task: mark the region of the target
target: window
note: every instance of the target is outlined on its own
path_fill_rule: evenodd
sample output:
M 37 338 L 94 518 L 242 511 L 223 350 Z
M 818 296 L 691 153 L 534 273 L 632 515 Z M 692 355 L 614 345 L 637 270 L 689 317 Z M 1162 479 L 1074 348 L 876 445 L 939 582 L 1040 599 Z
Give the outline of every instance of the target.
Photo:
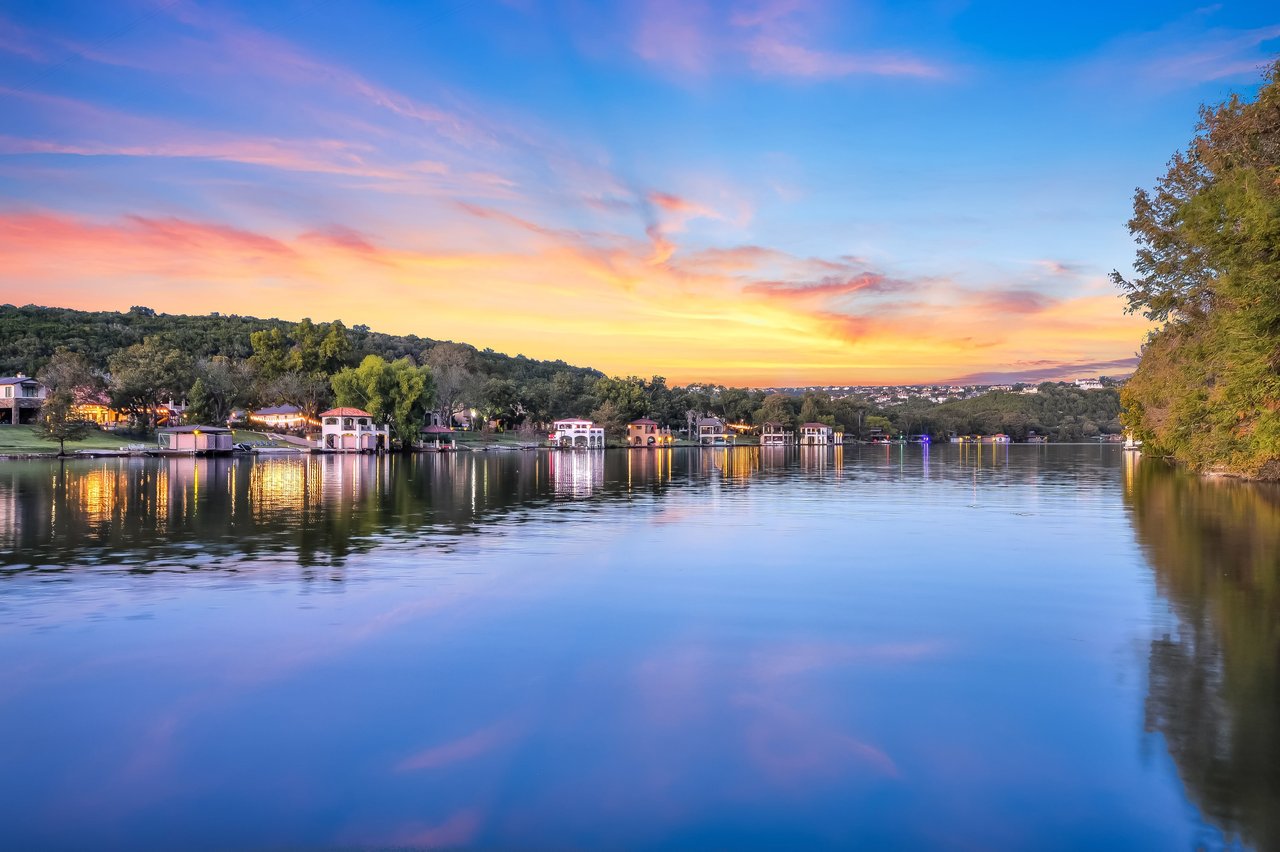
M 13 385 L 6 385 L 4 389 L 4 398 L 11 398 L 13 395 Z

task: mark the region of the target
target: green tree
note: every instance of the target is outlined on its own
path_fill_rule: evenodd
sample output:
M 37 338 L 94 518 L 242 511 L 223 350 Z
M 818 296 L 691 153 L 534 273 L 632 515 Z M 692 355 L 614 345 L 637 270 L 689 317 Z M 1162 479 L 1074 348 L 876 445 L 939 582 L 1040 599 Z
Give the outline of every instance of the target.
M 758 425 L 768 422 L 779 422 L 786 428 L 794 430 L 797 425 L 794 402 L 795 398 L 780 394 L 771 394 L 765 398 L 759 409 L 757 409 L 754 420 Z
M 433 390 L 430 368 L 417 366 L 407 357 L 390 362 L 376 355 L 369 355 L 357 367 L 343 369 L 333 376 L 331 382 L 337 406 L 361 408 L 368 411 L 376 422 L 388 424 L 403 448 L 409 448 L 416 439 L 433 399 Z
M 250 404 L 252 397 L 251 372 L 246 364 L 221 356 L 215 356 L 197 362 L 194 369 L 196 379 L 187 396 L 188 407 L 187 418 L 189 422 L 216 424 L 226 423 L 235 407 Z
M 1134 266 L 1140 275 L 1130 280 L 1115 272 L 1112 277 L 1128 298 L 1130 308 L 1164 323 L 1145 344 L 1138 368 L 1123 390 L 1124 422 L 1153 452 L 1163 452 L 1197 469 L 1217 469 L 1253 477 L 1280 479 L 1280 64 L 1273 64 L 1254 102 L 1235 97 L 1216 107 L 1202 109 L 1196 135 L 1187 152 L 1176 155 L 1153 192 L 1137 191 L 1130 228 L 1140 244 Z
M 592 389 L 598 408 L 608 403 L 610 407 L 610 419 L 624 424 L 650 414 L 651 400 L 646 386 L 643 380 L 635 376 L 623 378 L 604 377 L 596 381 Z
M 68 391 L 79 403 L 103 388 L 102 378 L 93 370 L 88 361 L 81 353 L 72 351 L 64 347 L 59 347 L 37 374 L 38 380 L 51 392 Z
M 192 359 L 162 337 L 149 337 L 143 342 L 129 347 L 113 356 L 110 361 L 110 393 L 113 405 L 119 409 L 131 413 L 135 420 L 154 428 L 157 421 L 156 410 L 163 402 L 181 400 L 192 383 Z
M 333 398 L 329 376 L 322 373 L 285 372 L 267 384 L 262 393 L 263 399 L 275 403 L 286 403 L 298 407 L 303 415 L 313 421 L 317 420 L 320 412 L 328 407 Z
M 452 425 L 454 415 L 458 413 L 461 396 L 473 382 L 472 363 L 474 350 L 470 347 L 454 343 L 441 343 L 425 353 L 424 360 L 431 370 L 435 380 L 436 404 L 441 420 L 447 425 Z
M 49 393 L 41 408 L 39 424 L 39 433 L 44 440 L 56 441 L 59 445 L 59 456 L 66 455 L 65 442 L 83 439 L 92 429 L 92 425 L 81 418 L 76 412 L 77 399 L 74 391 L 69 389 L 61 389 Z
M 290 352 L 291 344 L 285 330 L 279 327 L 272 328 L 253 332 L 250 337 L 253 354 L 251 360 L 251 364 L 256 375 L 264 382 L 269 382 L 290 370 Z
M 515 382 L 510 379 L 493 377 L 487 380 L 480 386 L 476 396 L 476 406 L 481 413 L 482 419 L 486 422 L 497 420 L 504 430 L 518 422 L 524 414 L 524 408 Z

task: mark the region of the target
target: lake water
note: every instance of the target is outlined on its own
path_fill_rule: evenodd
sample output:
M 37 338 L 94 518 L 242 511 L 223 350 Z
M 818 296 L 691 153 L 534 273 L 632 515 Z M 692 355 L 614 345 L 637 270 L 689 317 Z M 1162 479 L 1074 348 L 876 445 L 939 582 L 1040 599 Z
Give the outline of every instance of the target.
M 1280 494 L 1269 488 L 1188 478 L 1110 447 L 942 446 L 463 454 L 381 458 L 345 456 L 3 463 L 0 487 L 0 848 L 21 849 L 484 847 L 490 848 L 819 847 L 994 849 L 1280 847 Z

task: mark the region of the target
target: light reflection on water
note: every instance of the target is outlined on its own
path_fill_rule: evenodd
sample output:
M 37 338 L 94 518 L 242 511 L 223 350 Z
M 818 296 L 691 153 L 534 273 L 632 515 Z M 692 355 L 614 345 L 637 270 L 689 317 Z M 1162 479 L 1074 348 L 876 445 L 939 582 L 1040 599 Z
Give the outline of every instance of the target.
M 1188 479 L 1109 447 L 943 446 L 429 454 L 411 458 L 339 456 L 8 463 L 0 468 L 0 767 L 0 840 L 12 848 L 300 846 L 832 846 L 982 848 L 1186 848 L 1237 843 L 1276 849 L 1280 707 L 1280 502 L 1272 489 Z

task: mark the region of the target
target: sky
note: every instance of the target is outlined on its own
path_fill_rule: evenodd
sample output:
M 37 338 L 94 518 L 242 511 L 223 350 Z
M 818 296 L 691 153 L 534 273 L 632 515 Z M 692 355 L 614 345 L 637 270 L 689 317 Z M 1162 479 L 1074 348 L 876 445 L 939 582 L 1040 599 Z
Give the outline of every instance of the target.
M 1125 309 L 1106 273 L 1128 270 L 1135 250 L 1126 228 L 1135 186 L 1149 186 L 1193 133 L 1198 104 L 1255 92 L 1263 69 L 1280 51 L 1280 8 L 1271 3 L 885 2 L 642 0 L 445 0 L 417 3 L 364 0 L 116 0 L 112 3 L 10 0 L 0 4 L 0 302 L 82 308 L 330 319 L 599 368 L 611 374 L 758 386 L 1029 380 L 1129 373 L 1149 325 Z

